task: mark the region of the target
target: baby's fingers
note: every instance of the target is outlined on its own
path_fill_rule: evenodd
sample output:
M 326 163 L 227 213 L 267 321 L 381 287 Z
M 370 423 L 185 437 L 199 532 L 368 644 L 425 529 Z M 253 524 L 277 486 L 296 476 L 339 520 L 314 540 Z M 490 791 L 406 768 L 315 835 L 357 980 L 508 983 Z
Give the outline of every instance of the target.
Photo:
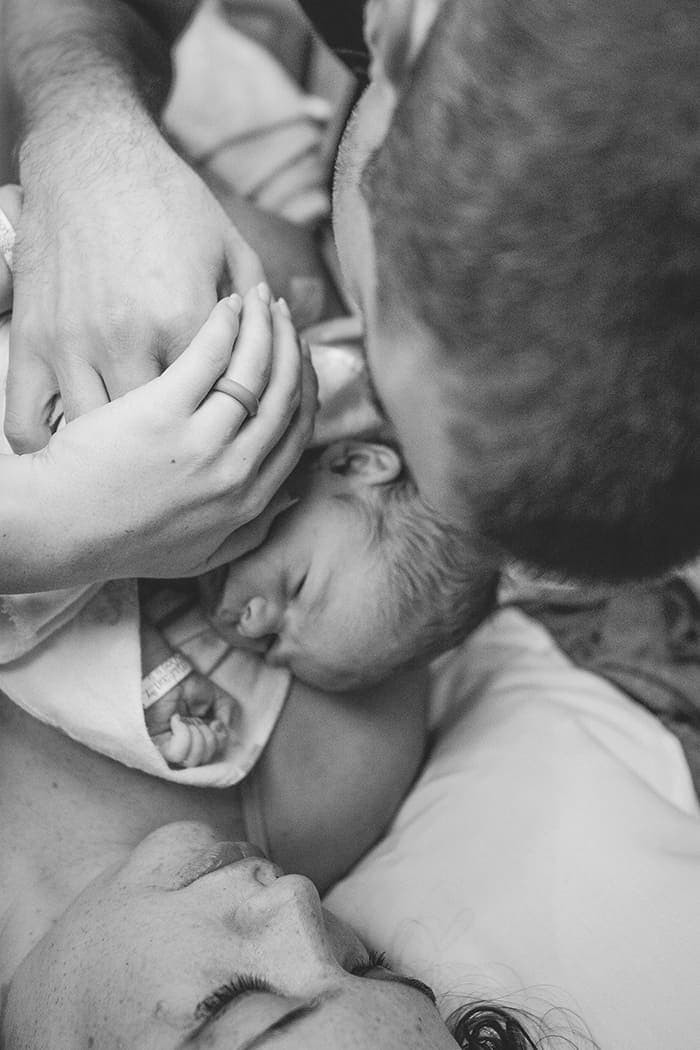
M 214 704 L 214 712 L 215 718 L 211 723 L 214 728 L 215 723 L 219 723 L 225 731 L 230 729 L 238 717 L 240 710 L 238 702 L 223 690 L 217 688 L 217 695 Z
M 210 724 L 194 718 L 182 718 L 176 713 L 170 721 L 170 732 L 154 737 L 154 741 L 169 765 L 191 768 L 210 762 L 219 751 L 223 750 L 227 736 L 226 726 L 215 720 Z
M 190 751 L 191 737 L 190 726 L 185 723 L 178 714 L 173 714 L 170 723 L 170 733 L 164 733 L 153 737 L 153 741 L 156 745 L 167 762 L 171 765 L 181 765 L 188 755 Z
M 182 684 L 182 710 L 190 716 L 203 718 L 212 710 L 217 694 L 217 687 L 213 682 L 194 671 Z
M 225 738 L 225 728 L 218 722 L 207 723 L 196 720 L 186 720 L 190 731 L 190 751 L 181 763 L 186 769 L 202 765 L 211 761 L 220 749 L 220 740 Z

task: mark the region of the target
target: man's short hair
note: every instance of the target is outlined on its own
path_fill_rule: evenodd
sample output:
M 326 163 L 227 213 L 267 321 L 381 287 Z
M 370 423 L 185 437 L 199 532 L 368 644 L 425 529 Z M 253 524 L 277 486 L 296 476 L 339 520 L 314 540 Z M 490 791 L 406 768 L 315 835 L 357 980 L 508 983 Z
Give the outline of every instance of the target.
M 379 311 L 398 308 L 416 317 L 434 338 L 451 382 L 452 479 L 481 534 L 524 561 L 584 578 L 616 579 L 655 574 L 692 557 L 700 548 L 700 418 L 698 340 L 700 273 L 700 3 L 696 0 L 446 0 L 405 86 L 385 141 L 366 167 L 362 181 L 375 235 Z M 470 433 L 477 428 L 487 435 L 477 458 L 470 448 Z

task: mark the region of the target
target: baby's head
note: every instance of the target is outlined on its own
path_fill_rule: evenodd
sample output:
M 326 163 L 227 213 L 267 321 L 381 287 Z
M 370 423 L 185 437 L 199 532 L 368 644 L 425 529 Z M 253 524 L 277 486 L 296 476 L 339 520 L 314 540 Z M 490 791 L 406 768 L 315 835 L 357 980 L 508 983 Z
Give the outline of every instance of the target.
M 326 690 L 344 690 L 384 679 L 397 667 L 424 662 L 457 642 L 485 618 L 493 606 L 496 577 L 493 562 L 469 548 L 463 534 L 444 524 L 421 502 L 397 452 L 387 444 L 352 440 L 334 443 L 304 465 L 298 474 L 301 499 L 278 518 L 265 544 L 230 566 L 224 585 L 214 601 L 214 621 L 234 642 L 266 652 L 268 662 L 289 667 L 300 679 Z

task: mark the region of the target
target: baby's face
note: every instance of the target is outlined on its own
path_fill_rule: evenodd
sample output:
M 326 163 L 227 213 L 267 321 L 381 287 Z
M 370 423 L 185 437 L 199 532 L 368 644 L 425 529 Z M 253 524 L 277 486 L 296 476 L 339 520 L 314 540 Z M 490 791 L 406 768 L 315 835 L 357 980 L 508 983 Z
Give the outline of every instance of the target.
M 388 581 L 383 574 L 379 548 L 372 538 L 371 524 L 358 500 L 337 498 L 353 490 L 351 479 L 333 471 L 332 455 L 324 453 L 309 475 L 303 498 L 278 518 L 265 544 L 231 565 L 215 616 L 217 626 L 236 644 L 265 653 L 268 663 L 289 668 L 300 679 L 325 690 L 343 690 L 374 679 L 371 668 L 381 666 L 384 647 L 389 643 L 382 624 Z

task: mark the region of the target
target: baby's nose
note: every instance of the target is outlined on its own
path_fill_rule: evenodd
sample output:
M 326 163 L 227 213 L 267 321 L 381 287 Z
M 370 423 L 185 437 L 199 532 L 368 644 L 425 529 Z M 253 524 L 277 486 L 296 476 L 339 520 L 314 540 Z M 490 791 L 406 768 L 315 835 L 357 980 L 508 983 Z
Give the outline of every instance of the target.
M 238 628 L 241 634 L 250 638 L 258 638 L 264 635 L 273 634 L 279 632 L 283 614 L 283 610 L 279 602 L 275 600 L 257 596 L 250 600 L 241 615 Z

